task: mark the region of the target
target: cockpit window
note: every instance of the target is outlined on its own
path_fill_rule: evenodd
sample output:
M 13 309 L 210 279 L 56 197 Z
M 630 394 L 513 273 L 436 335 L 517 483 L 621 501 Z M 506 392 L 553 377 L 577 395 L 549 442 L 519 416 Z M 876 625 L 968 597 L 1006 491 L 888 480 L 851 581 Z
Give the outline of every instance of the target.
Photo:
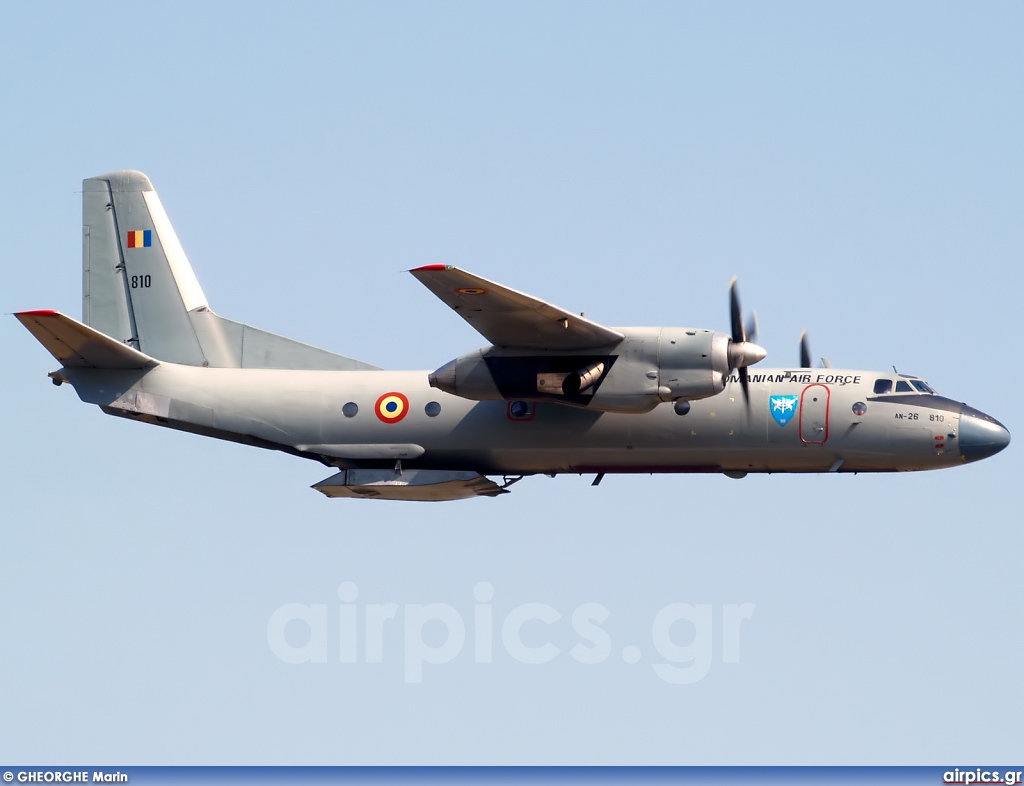
M 896 393 L 909 393 L 913 392 L 913 390 L 908 382 L 907 382 L 901 380 L 897 382 L 896 389 Z
M 924 393 L 935 394 L 935 391 L 926 383 L 922 381 L 918 380 L 912 380 L 911 384 L 920 392 Z
M 892 388 L 892 379 L 877 379 L 874 384 L 874 394 L 882 394 L 891 392 Z

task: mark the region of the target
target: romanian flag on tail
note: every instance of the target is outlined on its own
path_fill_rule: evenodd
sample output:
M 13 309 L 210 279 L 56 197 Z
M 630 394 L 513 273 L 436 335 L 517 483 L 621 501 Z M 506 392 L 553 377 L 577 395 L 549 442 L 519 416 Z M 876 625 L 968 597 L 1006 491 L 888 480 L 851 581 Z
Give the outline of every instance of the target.
M 136 230 L 127 232 L 127 247 L 131 248 L 152 247 L 152 230 Z

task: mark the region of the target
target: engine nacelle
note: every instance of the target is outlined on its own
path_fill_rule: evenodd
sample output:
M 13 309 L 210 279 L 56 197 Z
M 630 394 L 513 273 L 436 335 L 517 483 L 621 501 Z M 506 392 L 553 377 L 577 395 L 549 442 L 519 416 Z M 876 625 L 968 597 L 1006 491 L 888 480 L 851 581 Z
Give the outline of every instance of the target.
M 659 394 L 662 401 L 695 400 L 715 395 L 724 389 L 730 369 L 730 337 L 726 334 L 705 330 L 666 328 L 661 331 L 659 346 Z
M 622 330 L 626 337 L 605 353 L 580 352 L 556 355 L 533 350 L 492 347 L 475 351 L 449 362 L 432 373 L 429 378 L 431 385 L 454 395 L 473 400 L 553 400 L 561 403 L 595 410 L 638 413 L 649 411 L 664 401 L 694 400 L 714 395 L 723 390 L 730 367 L 730 336 L 708 330 L 679 328 L 633 328 Z

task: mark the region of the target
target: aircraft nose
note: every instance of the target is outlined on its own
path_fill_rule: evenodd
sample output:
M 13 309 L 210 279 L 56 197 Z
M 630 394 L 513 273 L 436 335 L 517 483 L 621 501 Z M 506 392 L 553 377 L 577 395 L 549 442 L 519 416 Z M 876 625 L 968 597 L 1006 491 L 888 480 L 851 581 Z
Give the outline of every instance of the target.
M 961 456 L 965 462 L 974 462 L 994 455 L 1005 448 L 1010 443 L 1010 435 L 1008 429 L 992 417 L 964 404 L 961 411 L 959 440 Z

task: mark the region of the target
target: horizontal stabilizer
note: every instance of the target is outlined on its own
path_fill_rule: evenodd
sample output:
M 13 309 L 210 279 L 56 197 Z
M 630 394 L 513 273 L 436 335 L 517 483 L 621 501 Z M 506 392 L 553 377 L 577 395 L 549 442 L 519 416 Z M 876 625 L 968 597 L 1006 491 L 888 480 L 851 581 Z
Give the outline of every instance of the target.
M 477 496 L 495 496 L 508 492 L 486 477 L 472 471 L 406 470 L 351 469 L 342 471 L 316 484 L 312 487 L 329 497 L 335 498 L 339 497 L 415 501 L 445 501 L 471 498 Z
M 145 354 L 59 312 L 51 310 L 35 310 L 13 314 L 64 367 L 88 367 L 102 369 L 141 369 L 156 366 L 157 361 Z

